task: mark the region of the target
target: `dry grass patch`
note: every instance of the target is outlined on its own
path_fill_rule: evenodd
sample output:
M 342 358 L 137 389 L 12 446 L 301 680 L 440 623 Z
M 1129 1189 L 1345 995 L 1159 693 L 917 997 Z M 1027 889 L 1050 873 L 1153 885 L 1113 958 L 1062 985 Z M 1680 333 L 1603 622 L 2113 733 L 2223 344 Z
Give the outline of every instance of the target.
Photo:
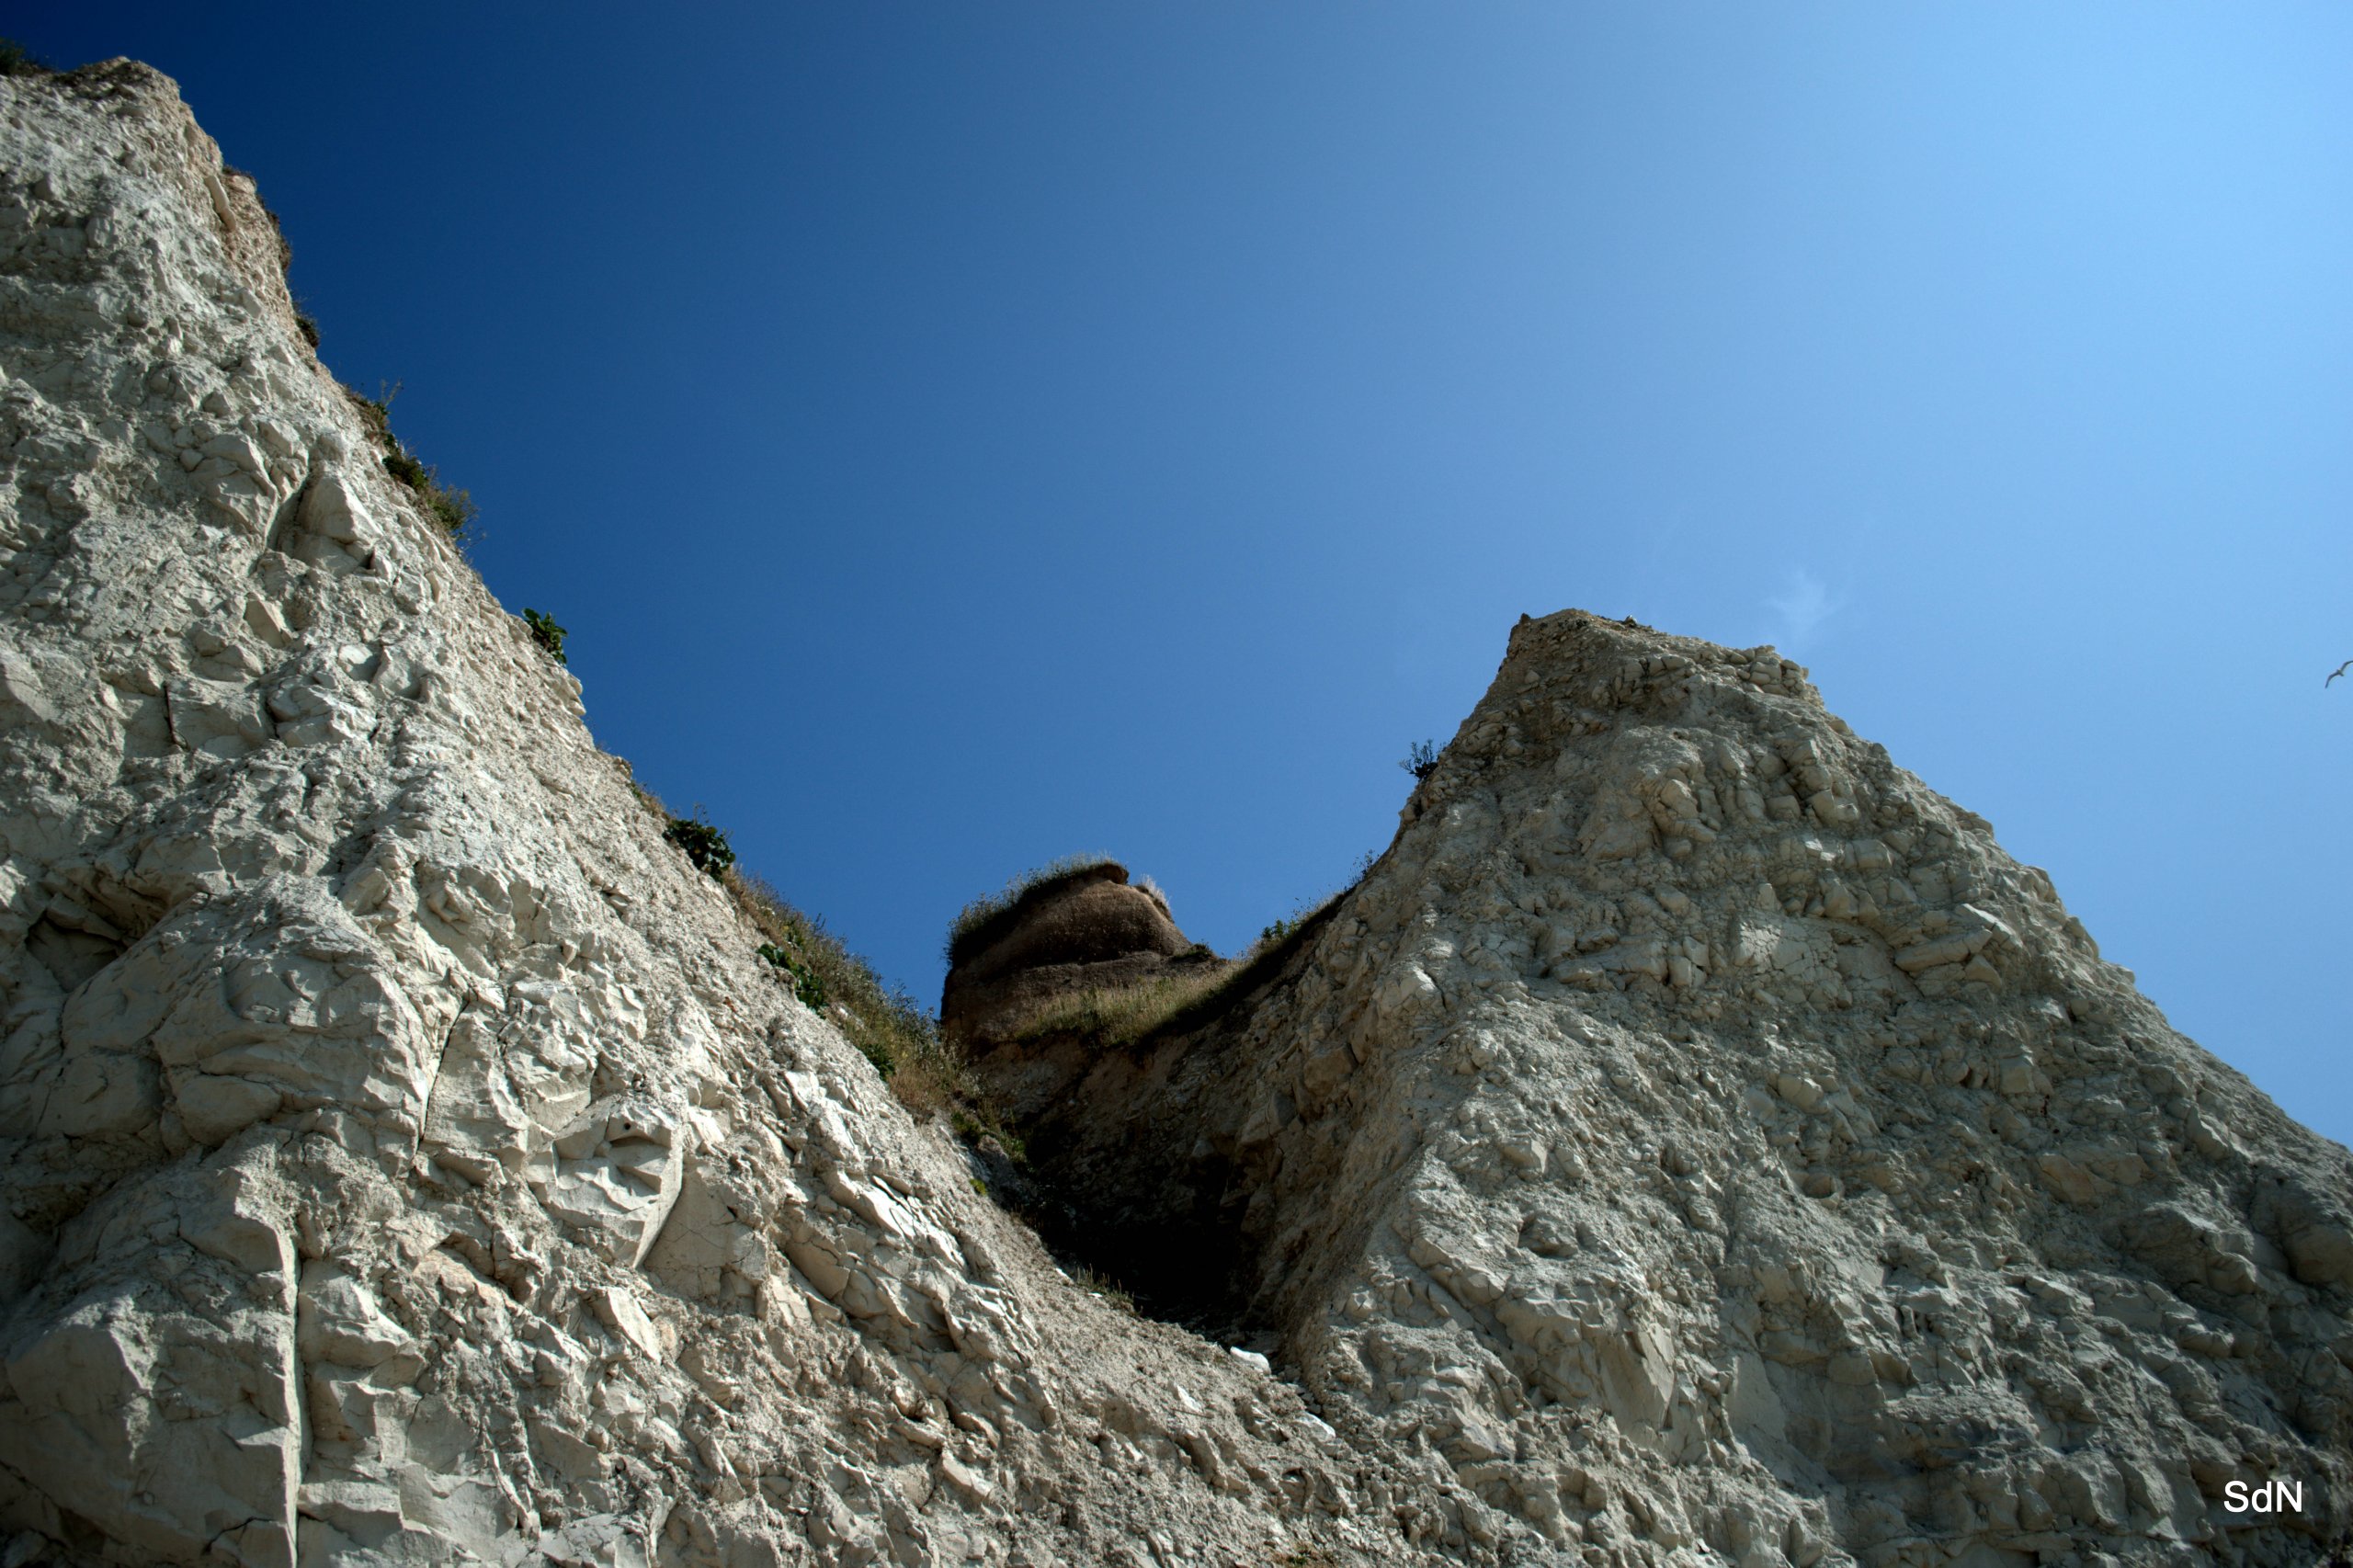
M 900 1101 L 919 1117 L 941 1116 L 969 1136 L 997 1136 L 1009 1150 L 1018 1151 L 1021 1142 L 1006 1132 L 975 1081 L 945 1042 L 930 1012 L 902 986 L 888 983 L 817 916 L 796 908 L 766 879 L 740 869 L 723 831 L 696 819 L 676 818 L 659 799 L 636 783 L 625 760 L 614 758 L 640 802 L 661 826 L 664 837 L 722 886 L 763 938 L 756 953 L 798 1002 L 829 1019 L 874 1067 Z
M 1332 916 L 1347 894 L 1346 890 L 1333 894 L 1310 910 L 1277 923 L 1222 973 L 1218 983 L 1171 1014 L 1158 1028 L 1166 1032 L 1185 1032 L 1209 1022 L 1270 981 Z
M 784 975 L 800 1001 L 831 1018 L 912 1110 L 949 1114 L 961 1101 L 978 1097 L 967 1074 L 948 1051 L 929 1013 L 903 987 L 886 983 L 866 960 L 850 950 L 822 919 L 793 907 L 765 878 L 731 870 L 723 880 L 743 912 L 768 940 L 762 955 Z
M 1134 1297 L 1120 1284 L 1085 1264 L 1074 1263 L 1066 1272 L 1074 1285 L 1086 1293 L 1131 1316 L 1138 1314 Z
M 1274 924 L 1238 959 L 1215 962 L 1129 986 L 1083 991 L 1045 1002 L 1002 1038 L 1017 1044 L 1062 1034 L 1080 1034 L 1099 1047 L 1125 1047 L 1165 1034 L 1183 1033 L 1211 1021 L 1277 974 L 1285 964 L 1334 914 L 1346 893 L 1335 893 L 1317 905 Z
M 1064 1033 L 1083 1034 L 1104 1046 L 1124 1046 L 1158 1032 L 1168 1021 L 1217 992 L 1238 966 L 1229 962 L 1221 962 L 1123 987 L 1086 990 L 1046 1001 L 1004 1037 L 1012 1042 L 1023 1042 Z
M 1008 1126 L 961 1059 L 941 1036 L 937 1021 L 904 987 L 885 983 L 868 960 L 852 951 L 818 917 L 798 910 L 761 876 L 731 871 L 725 881 L 747 918 L 768 938 L 761 953 L 801 1002 L 830 1018 L 876 1069 L 899 1101 L 919 1118 L 940 1117 L 969 1142 L 994 1138 L 1017 1164 L 1027 1158 L 1024 1142 Z
M 977 955 L 1016 926 L 1023 911 L 1058 889 L 1110 869 L 1124 880 L 1127 869 L 1118 861 L 1101 853 L 1065 856 L 1017 876 L 997 892 L 978 898 L 966 904 L 950 925 L 946 944 L 946 960 L 951 969 Z

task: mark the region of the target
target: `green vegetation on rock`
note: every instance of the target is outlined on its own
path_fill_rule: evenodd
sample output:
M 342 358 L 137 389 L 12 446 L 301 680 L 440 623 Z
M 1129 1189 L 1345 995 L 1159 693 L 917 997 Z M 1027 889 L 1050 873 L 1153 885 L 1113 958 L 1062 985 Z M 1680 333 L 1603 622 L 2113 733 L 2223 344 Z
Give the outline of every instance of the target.
M 722 880 L 736 859 L 725 831 L 701 819 L 699 813 L 695 818 L 671 817 L 664 831 L 665 839 L 682 850 L 696 868 L 715 880 Z
M 557 623 L 551 616 L 534 608 L 525 608 L 520 616 L 541 648 L 559 665 L 568 665 L 564 650 L 567 629 Z
M 478 510 L 466 490 L 443 484 L 437 470 L 415 457 L 389 427 L 390 409 L 400 390 L 397 384 L 384 390 L 381 399 L 369 399 L 356 392 L 348 392 L 366 427 L 381 448 L 381 460 L 385 471 L 413 492 L 421 506 L 434 517 L 452 541 L 470 542 L 480 536 L 476 528 Z

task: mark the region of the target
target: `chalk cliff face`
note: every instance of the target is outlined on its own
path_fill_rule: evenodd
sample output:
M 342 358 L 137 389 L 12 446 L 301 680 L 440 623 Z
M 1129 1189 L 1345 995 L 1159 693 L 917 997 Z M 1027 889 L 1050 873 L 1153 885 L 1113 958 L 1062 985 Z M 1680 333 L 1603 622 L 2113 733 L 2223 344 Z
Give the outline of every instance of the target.
M 1327 1444 L 1290 1384 L 1076 1288 L 973 1185 L 945 1131 L 916 1129 L 860 1057 L 754 957 L 760 936 L 685 858 L 582 725 L 577 687 L 500 608 L 379 460 L 350 403 L 298 336 L 271 222 L 160 76 L 124 62 L 55 79 L 0 79 L 0 1535 L 9 1560 L 93 1562 L 905 1562 L 1260 1560 L 1357 1525 L 1363 1485 L 1437 1489 L 1436 1464 L 1375 1465 Z
M 1235 1310 L 1276 1336 L 1278 1370 L 1078 1289 L 983 1192 L 945 1128 L 915 1123 L 855 1051 L 754 956 L 760 937 L 588 737 L 575 685 L 497 605 L 400 483 L 297 331 L 271 222 L 160 75 L 124 62 L 0 89 L 0 1541 L 25 1562 L 1015 1563 L 1485 1561 L 1634 1563 L 2311 1562 L 2350 1500 L 2347 1160 L 2174 1033 L 1990 833 L 1831 720 L 1792 665 L 1568 615 L 1519 627 L 1494 689 L 1413 800 L 1396 845 L 1274 978 L 1209 1032 L 1143 1046 L 1076 1088 L 1057 1134 L 1102 1214 L 1226 1240 Z M 2228 1480 L 2305 1478 L 2307 1513 L 2248 1522 L 2219 1507 Z
M 1909 1563 L 2316 1562 L 2353 1509 L 2353 1164 L 2167 1025 L 2063 908 L 2047 876 L 2003 855 L 1984 821 L 1940 798 L 1825 711 L 1801 671 L 1767 650 L 1737 652 L 1569 612 L 1518 626 L 1495 683 L 1409 802 L 1397 840 L 1262 994 L 1202 1032 L 1102 1056 L 1036 1133 L 1052 1180 L 1104 1234 L 1184 1237 L 1188 1256 L 1228 1260 L 1225 1309 L 1271 1327 L 1324 1412 L 1361 1451 L 1432 1445 L 1495 1514 L 1605 1554 L 1641 1540 L 1690 1561 Z M 2230 1486 L 2279 1476 L 2305 1483 L 2302 1510 L 2232 1513 Z

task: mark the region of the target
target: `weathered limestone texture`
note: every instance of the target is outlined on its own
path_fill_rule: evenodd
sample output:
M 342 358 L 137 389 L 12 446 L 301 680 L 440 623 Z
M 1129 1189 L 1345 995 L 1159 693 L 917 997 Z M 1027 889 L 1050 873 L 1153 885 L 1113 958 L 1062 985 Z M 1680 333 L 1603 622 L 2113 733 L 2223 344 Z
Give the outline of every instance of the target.
M 1452 1529 L 1540 1558 L 1523 1532 L 1583 1561 L 2002 1565 L 2320 1562 L 2353 1513 L 2353 1163 L 2166 1024 L 2063 907 L 2046 874 L 2006 858 L 1984 821 L 1944 801 L 1825 711 L 1800 669 L 1764 649 L 1740 653 L 1568 611 L 1518 626 L 1494 686 L 1411 799 L 1394 845 L 1315 928 L 1267 992 L 1195 1036 L 1104 1054 L 1031 1139 L 1100 1234 L 1222 1235 L 1233 1311 L 1268 1328 L 1323 1413 L 1359 1451 L 1438 1450 L 1473 1502 L 1405 1530 L 1453 1551 Z M 2230 1483 L 2303 1482 L 2302 1512 L 2232 1514 Z
M 0 86 L 0 1562 L 685 1565 L 1267 1562 L 1294 1550 L 1392 1561 L 1397 1536 L 1369 1497 L 1447 1494 L 1439 1460 L 1352 1455 L 1265 1368 L 1077 1290 L 973 1185 L 951 1140 L 910 1119 L 833 1027 L 794 1003 L 727 895 L 690 867 L 582 724 L 577 684 L 542 655 L 380 463 L 351 404 L 298 336 L 272 222 L 161 76 L 124 62 Z
M 120 61 L 59 77 L 0 77 L 0 1563 L 641 1565 L 1543 1563 L 2002 1567 L 2316 1561 L 2353 1505 L 2348 1162 L 2163 1023 L 2028 867 L 1825 712 L 1794 665 L 1566 614 L 1519 627 L 1495 686 L 1413 799 L 1387 857 L 1211 1029 L 1101 1060 L 1060 1102 L 1057 1158 L 1101 1217 L 1225 1239 L 1232 1301 L 1269 1333 L 1278 1365 L 1128 1314 L 1072 1281 L 982 1193 L 945 1130 L 915 1123 L 833 1026 L 795 1003 L 730 897 L 690 866 L 583 725 L 578 694 L 381 465 L 349 400 L 302 346 L 270 221 L 158 74 Z M 2303 1515 L 2230 1517 L 2226 1484 L 2276 1476 L 2307 1483 Z

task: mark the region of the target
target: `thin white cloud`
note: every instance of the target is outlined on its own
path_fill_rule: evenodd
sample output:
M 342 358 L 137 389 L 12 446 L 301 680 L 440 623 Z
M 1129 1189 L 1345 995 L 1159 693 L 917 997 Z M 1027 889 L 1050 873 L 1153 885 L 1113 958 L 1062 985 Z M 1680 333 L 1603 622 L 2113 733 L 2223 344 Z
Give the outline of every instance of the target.
M 1774 644 L 1786 653 L 1802 649 L 1828 618 L 1839 608 L 1819 578 L 1804 568 L 1794 568 L 1787 574 L 1785 591 L 1768 599 L 1767 606 L 1773 615 Z

